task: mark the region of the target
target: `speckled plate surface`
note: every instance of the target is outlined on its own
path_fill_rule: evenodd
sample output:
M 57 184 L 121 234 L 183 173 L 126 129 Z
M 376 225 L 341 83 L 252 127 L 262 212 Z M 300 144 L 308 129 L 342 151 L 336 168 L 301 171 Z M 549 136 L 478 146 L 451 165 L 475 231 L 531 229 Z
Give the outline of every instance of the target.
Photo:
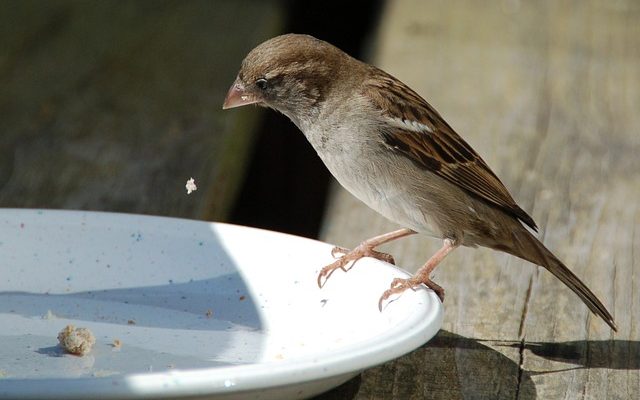
M 378 312 L 377 299 L 393 278 L 407 275 L 391 265 L 365 258 L 347 274 L 337 271 L 322 290 L 316 286 L 316 277 L 320 267 L 331 262 L 330 245 L 316 241 L 257 229 L 199 221 L 124 214 L 66 211 L 0 209 L 0 398 L 66 399 L 103 398 L 119 399 L 201 397 L 232 399 L 291 399 L 308 397 L 341 384 L 362 370 L 407 353 L 430 339 L 441 326 L 442 307 L 434 294 L 426 289 L 407 292 Z M 67 354 L 57 346 L 56 334 L 68 324 L 91 329 L 97 340 L 92 352 L 82 357 Z M 113 347 L 114 340 L 122 342 L 120 347 Z

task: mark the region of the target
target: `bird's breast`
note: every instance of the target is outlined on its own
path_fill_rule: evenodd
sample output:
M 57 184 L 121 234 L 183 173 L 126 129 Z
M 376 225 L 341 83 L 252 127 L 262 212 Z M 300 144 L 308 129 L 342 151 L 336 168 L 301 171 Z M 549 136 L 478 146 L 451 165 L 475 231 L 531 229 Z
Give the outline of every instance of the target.
M 388 219 L 401 225 L 422 233 L 438 236 L 439 232 L 434 227 L 432 218 L 421 204 L 424 193 L 417 193 L 410 183 L 416 179 L 406 176 L 414 171 L 407 168 L 406 161 L 397 157 L 377 138 L 364 132 L 358 132 L 359 127 L 347 132 L 337 127 L 332 131 L 312 131 L 305 134 L 328 169 L 338 182 L 353 195 L 368 206 Z

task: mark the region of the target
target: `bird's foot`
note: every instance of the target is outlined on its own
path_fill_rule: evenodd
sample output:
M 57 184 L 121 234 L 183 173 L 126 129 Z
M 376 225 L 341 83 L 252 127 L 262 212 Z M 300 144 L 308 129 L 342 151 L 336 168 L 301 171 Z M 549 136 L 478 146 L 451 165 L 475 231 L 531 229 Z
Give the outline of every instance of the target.
M 333 257 L 338 259 L 336 261 L 322 268 L 317 279 L 318 285 L 321 289 L 335 270 L 340 269 L 347 273 L 346 265 L 350 262 L 353 262 L 352 266 L 360 259 L 364 257 L 371 257 L 395 265 L 395 259 L 389 254 L 374 250 L 375 245 L 371 245 L 365 241 L 352 250 L 337 246 L 332 249 L 331 253 Z
M 383 303 L 395 294 L 400 294 L 409 289 L 415 290 L 418 287 L 423 284 L 434 291 L 438 296 L 441 302 L 444 302 L 445 292 L 443 288 L 434 282 L 427 276 L 421 276 L 418 274 L 408 279 L 396 278 L 391 282 L 390 288 L 383 293 L 379 300 L 378 306 L 380 311 L 382 311 Z
M 423 284 L 433 290 L 438 296 L 441 302 L 444 302 L 445 290 L 430 279 L 431 274 L 442 260 L 453 250 L 460 245 L 452 239 L 446 238 L 441 248 L 409 279 L 395 278 L 392 282 L 389 289 L 384 292 L 380 298 L 378 305 L 381 312 L 383 303 L 395 294 L 400 294 L 409 288 L 413 290 Z
M 361 256 L 354 260 L 355 261 L 360 258 L 365 257 L 369 257 L 373 258 L 395 265 L 394 257 L 390 254 L 374 250 L 373 247 L 364 243 L 357 247 L 352 251 L 346 248 L 342 247 L 336 246 L 332 249 L 331 254 L 334 258 L 338 258 L 342 259 L 346 256 L 348 256 L 352 253 L 360 252 Z

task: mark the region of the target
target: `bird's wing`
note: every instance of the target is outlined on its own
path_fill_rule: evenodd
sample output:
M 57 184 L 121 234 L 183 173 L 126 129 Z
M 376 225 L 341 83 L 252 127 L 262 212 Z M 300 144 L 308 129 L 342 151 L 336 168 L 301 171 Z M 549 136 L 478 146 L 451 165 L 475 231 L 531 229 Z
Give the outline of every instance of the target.
M 380 110 L 391 128 L 383 132 L 383 139 L 387 145 L 410 159 L 421 168 L 429 171 L 445 179 L 484 201 L 498 207 L 521 221 L 533 229 L 538 230 L 534 220 L 518 206 L 504 185 L 483 160 L 447 123 L 431 105 L 406 85 L 383 71 L 375 69 L 369 79 L 364 82 L 363 94 L 369 98 L 374 107 Z

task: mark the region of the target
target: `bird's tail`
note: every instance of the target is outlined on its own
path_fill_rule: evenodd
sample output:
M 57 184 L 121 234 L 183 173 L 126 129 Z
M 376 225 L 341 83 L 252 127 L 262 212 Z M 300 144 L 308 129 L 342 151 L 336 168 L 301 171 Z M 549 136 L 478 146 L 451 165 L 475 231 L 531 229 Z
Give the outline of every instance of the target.
M 512 246 L 506 249 L 502 248 L 499 249 L 543 267 L 559 279 L 575 293 L 579 296 L 591 311 L 600 317 L 615 331 L 617 331 L 617 327 L 612 316 L 608 310 L 590 289 L 550 251 L 534 236 L 518 223 L 518 228 L 512 230 Z

